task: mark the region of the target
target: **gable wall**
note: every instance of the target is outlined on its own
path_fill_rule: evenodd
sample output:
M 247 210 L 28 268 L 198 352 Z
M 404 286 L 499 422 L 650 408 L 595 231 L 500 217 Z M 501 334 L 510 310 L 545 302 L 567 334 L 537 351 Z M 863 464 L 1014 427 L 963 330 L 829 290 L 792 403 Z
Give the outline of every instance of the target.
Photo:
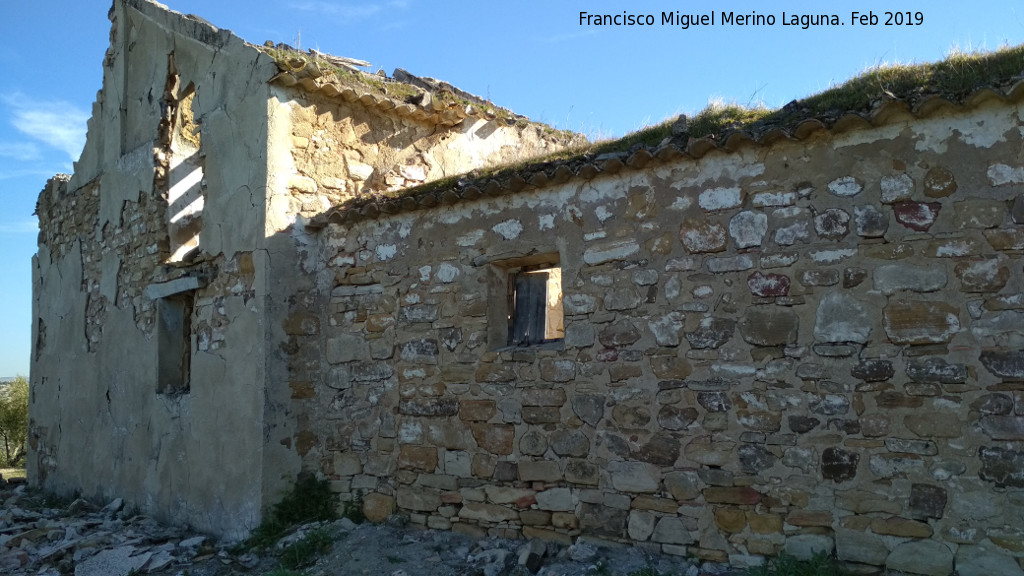
M 261 333 L 265 270 L 263 199 L 259 192 L 265 188 L 266 127 L 268 88 L 262 80 L 273 74 L 273 62 L 232 35 L 147 2 L 128 0 L 114 5 L 110 48 L 104 62 L 104 85 L 93 108 L 86 146 L 71 178 L 55 178 L 39 197 L 40 247 L 34 262 L 34 340 L 31 379 L 29 474 L 34 484 L 51 492 L 107 501 L 120 496 L 131 507 L 157 517 L 236 537 L 257 526 L 264 503 L 261 487 L 264 356 Z M 158 318 L 160 299 L 146 288 L 172 289 L 201 277 L 190 318 L 191 377 L 189 393 L 160 393 L 161 336 Z M 190 221 L 199 229 L 199 252 L 189 261 L 172 262 L 171 222 Z M 196 91 L 189 101 L 185 90 L 190 84 Z

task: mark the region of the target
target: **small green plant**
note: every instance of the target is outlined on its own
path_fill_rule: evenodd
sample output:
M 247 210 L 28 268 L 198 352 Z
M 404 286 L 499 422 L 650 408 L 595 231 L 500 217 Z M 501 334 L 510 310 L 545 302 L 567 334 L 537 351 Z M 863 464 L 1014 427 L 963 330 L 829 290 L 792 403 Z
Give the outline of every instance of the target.
M 300 568 L 311 565 L 319 555 L 329 552 L 333 544 L 333 540 L 326 529 L 318 529 L 312 531 L 296 542 L 284 548 L 280 557 L 280 561 L 283 567 L 290 569 Z
M 406 561 L 405 559 L 400 557 L 391 555 L 387 555 L 386 560 L 391 564 L 396 564 L 405 563 Z
M 343 508 L 342 516 L 350 520 L 356 524 L 361 524 L 367 520 L 363 511 L 363 493 L 361 490 L 357 490 L 353 495 L 351 500 L 344 503 Z
M 290 492 L 284 496 L 280 502 L 274 506 L 261 524 L 246 541 L 242 543 L 237 551 L 253 548 L 266 548 L 274 544 L 293 526 L 311 522 L 335 520 L 337 516 L 338 496 L 330 490 L 330 483 L 326 480 L 318 480 L 312 476 L 303 476 L 298 479 Z
M 850 573 L 838 565 L 836 561 L 824 552 L 815 553 L 810 560 L 800 560 L 783 552 L 776 558 L 769 559 L 766 563 L 760 566 L 747 569 L 742 576 L 850 576 Z

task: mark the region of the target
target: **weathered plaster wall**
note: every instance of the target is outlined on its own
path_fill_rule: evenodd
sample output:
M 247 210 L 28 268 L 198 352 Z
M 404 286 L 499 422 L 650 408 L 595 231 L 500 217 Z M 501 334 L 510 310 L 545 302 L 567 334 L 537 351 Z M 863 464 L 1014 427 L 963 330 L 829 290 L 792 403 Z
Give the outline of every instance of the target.
M 1024 110 L 996 100 L 968 111 L 951 109 L 924 119 L 891 119 L 881 127 L 741 149 L 524 192 L 326 228 L 316 247 L 316 285 L 303 295 L 310 322 L 319 327 L 301 346 L 313 377 L 292 399 L 305 412 L 295 436 L 304 439 L 304 465 L 333 479 L 339 492 L 362 494 L 368 516 L 379 519 L 395 508 L 410 513 L 415 524 L 470 533 L 547 538 L 566 542 L 579 533 L 632 542 L 668 553 L 744 563 L 785 549 L 798 555 L 835 548 L 841 560 L 932 574 L 987 574 L 1019 574 L 1024 550 L 1024 317 L 1022 257 L 1024 246 Z M 564 294 L 565 338 L 561 346 L 504 350 L 488 334 L 488 311 L 506 296 L 489 289 L 494 262 L 535 253 L 559 253 Z
M 276 70 L 271 60 L 229 33 L 141 0 L 128 0 L 113 5 L 111 46 L 104 61 L 104 87 L 94 104 L 86 146 L 71 178 L 56 178 L 39 197 L 40 247 L 34 262 L 34 327 L 29 474 L 35 484 L 50 491 L 102 499 L 121 497 L 147 513 L 231 536 L 241 536 L 258 523 L 264 502 L 262 471 L 265 354 L 262 337 L 266 273 L 263 191 L 266 185 L 268 77 Z M 190 322 L 191 374 L 188 393 L 158 393 L 158 298 L 146 288 L 185 284 L 199 278 Z M 199 251 L 172 263 L 171 223 L 199 224 Z

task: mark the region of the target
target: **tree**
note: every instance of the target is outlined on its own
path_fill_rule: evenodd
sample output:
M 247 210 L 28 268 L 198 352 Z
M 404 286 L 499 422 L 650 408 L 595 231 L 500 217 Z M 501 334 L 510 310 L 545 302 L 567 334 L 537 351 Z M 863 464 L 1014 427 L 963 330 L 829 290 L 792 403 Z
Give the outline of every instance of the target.
M 6 466 L 18 466 L 26 455 L 26 447 L 28 432 L 29 382 L 25 377 L 19 376 L 12 381 L 0 386 L 0 439 L 3 443 L 4 452 L 2 456 Z

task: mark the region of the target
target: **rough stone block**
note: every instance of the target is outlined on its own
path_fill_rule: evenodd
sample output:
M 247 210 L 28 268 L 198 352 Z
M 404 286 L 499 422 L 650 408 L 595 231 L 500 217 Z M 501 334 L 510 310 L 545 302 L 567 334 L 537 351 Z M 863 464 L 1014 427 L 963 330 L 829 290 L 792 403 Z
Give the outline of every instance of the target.
M 856 476 L 860 455 L 854 452 L 847 451 L 839 448 L 831 447 L 822 451 L 821 467 L 823 479 L 832 480 L 837 483 L 852 479 Z
M 896 570 L 928 576 L 948 576 L 953 570 L 953 554 L 947 545 L 934 540 L 917 540 L 903 543 L 896 546 L 889 555 L 885 564 L 886 568 L 890 570 Z
M 706 220 L 687 219 L 682 222 L 679 234 L 683 245 L 690 253 L 711 253 L 724 251 L 727 244 L 726 228 L 717 223 Z
M 760 212 L 748 211 L 742 211 L 735 215 L 729 222 L 729 233 L 738 249 L 760 246 L 768 229 L 768 219 L 766 214 Z
M 1024 571 L 1014 557 L 1001 551 L 997 548 L 991 546 L 977 545 L 963 545 L 958 547 L 955 558 L 955 563 L 958 576 L 1024 576 Z
M 799 534 L 787 538 L 784 547 L 785 551 L 790 555 L 798 559 L 805 560 L 811 559 L 816 554 L 823 553 L 827 555 L 831 555 L 835 545 L 833 538 L 822 534 Z
M 780 346 L 796 343 L 798 335 L 799 319 L 796 313 L 791 310 L 765 306 L 757 306 L 749 308 L 739 324 L 740 333 L 746 342 L 759 346 Z
M 879 536 L 854 530 L 839 529 L 835 531 L 836 554 L 838 559 L 842 561 L 862 563 L 877 566 L 883 565 L 890 552 Z
M 894 343 L 917 345 L 949 342 L 961 328 L 957 308 L 945 302 L 934 301 L 890 300 L 883 313 L 883 323 L 886 333 Z
M 872 330 L 872 326 L 867 307 L 851 296 L 842 292 L 830 292 L 821 298 L 816 314 L 814 331 L 815 339 L 820 342 L 850 342 L 867 343 Z
M 550 461 L 532 461 L 526 462 L 522 461 L 518 463 L 518 472 L 519 480 L 526 482 L 538 481 L 543 482 L 556 482 L 562 480 L 562 473 L 558 462 Z
M 489 424 L 475 423 L 471 425 L 472 434 L 478 446 L 482 449 L 496 455 L 506 455 L 512 453 L 513 443 L 515 432 L 514 426 L 507 424 Z

